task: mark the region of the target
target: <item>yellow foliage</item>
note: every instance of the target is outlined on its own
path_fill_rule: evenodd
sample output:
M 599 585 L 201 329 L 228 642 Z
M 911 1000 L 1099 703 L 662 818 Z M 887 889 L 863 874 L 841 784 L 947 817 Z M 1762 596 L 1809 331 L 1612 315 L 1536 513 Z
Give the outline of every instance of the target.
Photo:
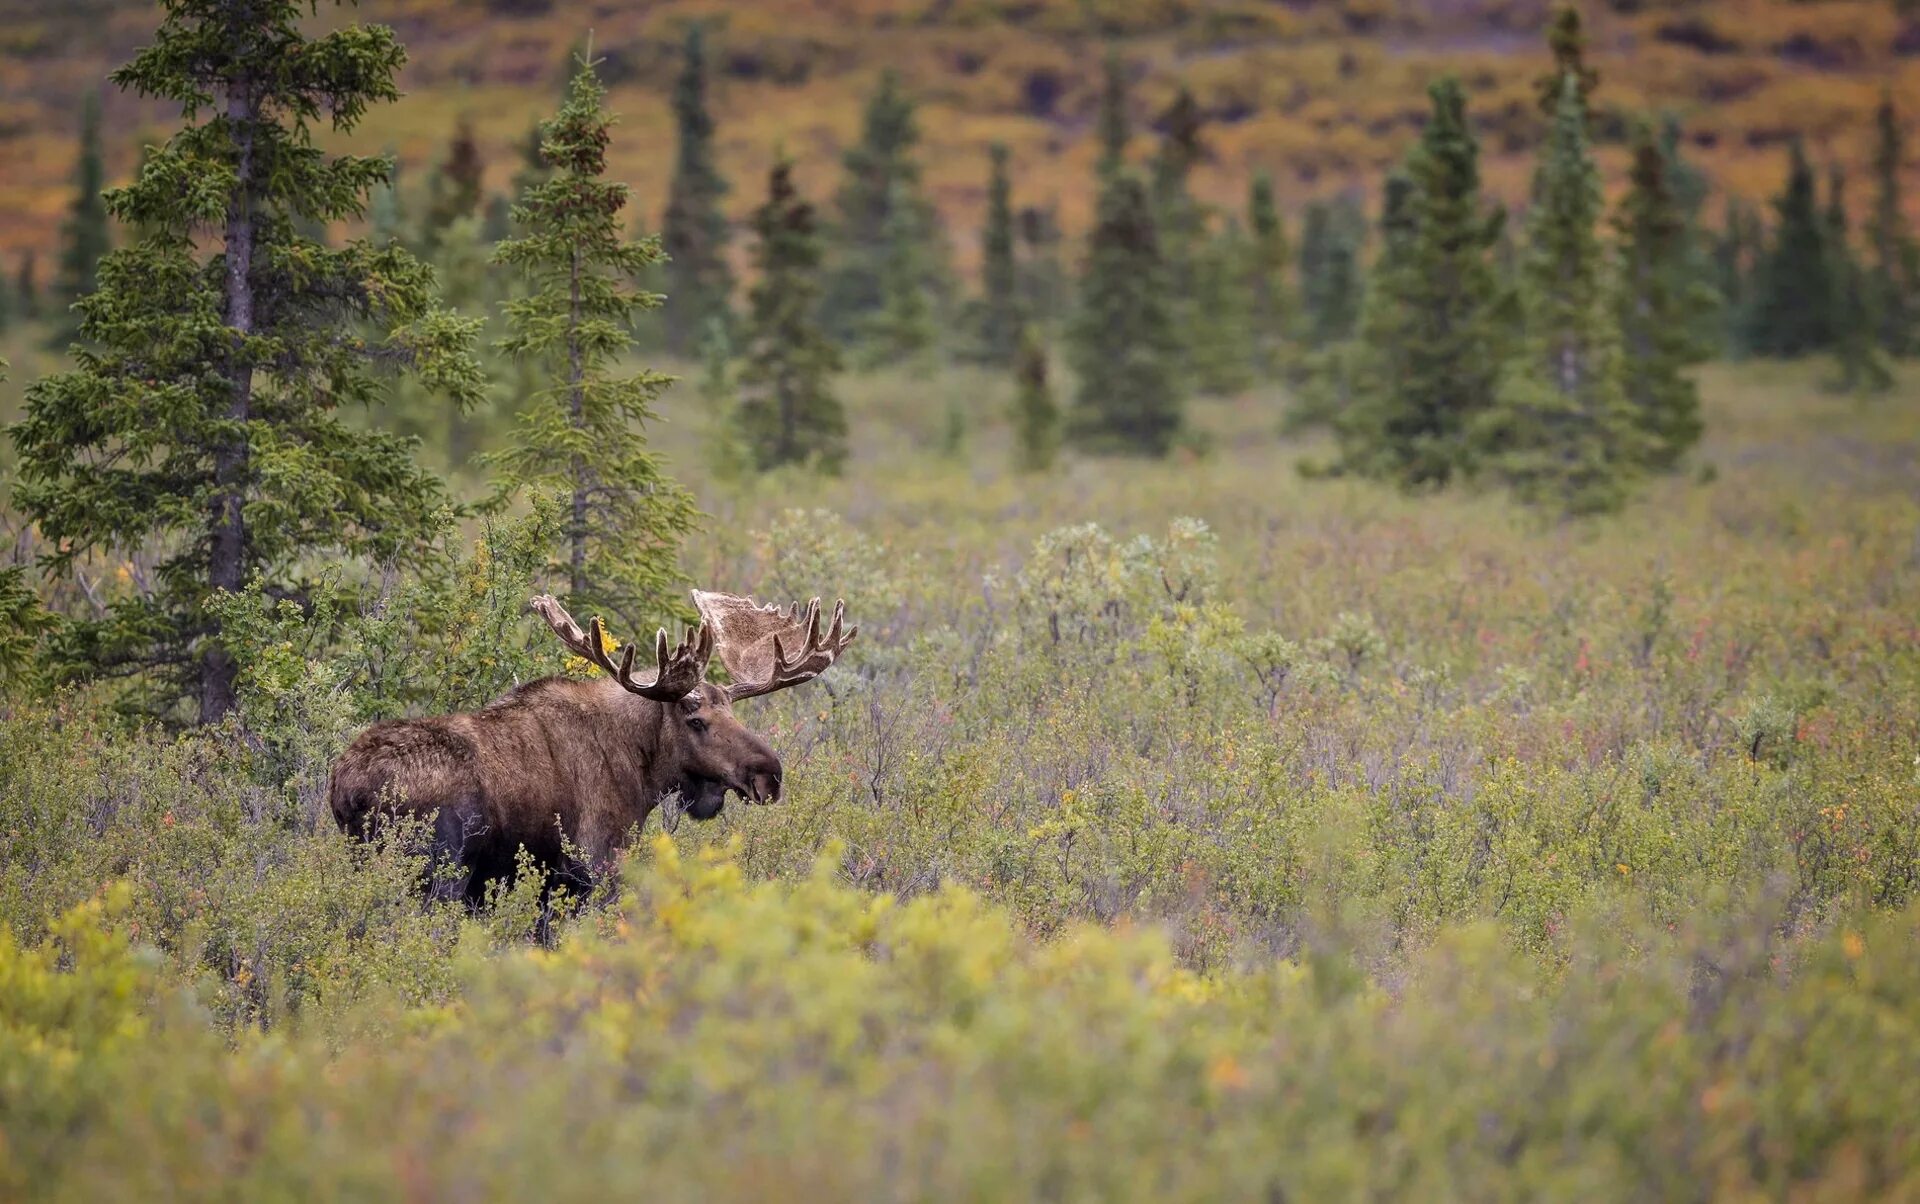
M 664 203 L 671 127 L 666 95 L 681 21 L 720 18 L 718 108 L 721 168 L 735 183 L 728 205 L 744 221 L 777 147 L 798 158 L 803 190 L 824 199 L 838 183 L 840 155 L 858 131 L 861 106 L 881 67 L 899 69 L 921 99 L 927 180 L 965 269 L 973 269 L 985 203 L 986 145 L 1001 140 L 1014 147 L 1018 202 L 1058 204 L 1069 233 L 1081 233 L 1091 218 L 1093 134 L 1101 39 L 1113 38 L 1142 74 L 1134 89 L 1138 130 L 1184 82 L 1214 119 L 1195 190 L 1209 201 L 1239 207 L 1253 171 L 1274 171 L 1288 208 L 1341 189 L 1372 186 L 1417 136 L 1425 85 L 1443 71 L 1461 75 L 1488 139 L 1487 180 L 1508 201 L 1524 198 L 1532 145 L 1542 131 L 1530 84 L 1546 62 L 1538 11 L 1489 0 L 1440 13 L 1387 0 L 1291 7 L 1182 0 L 938 4 L 864 0 L 757 0 L 751 5 L 679 0 L 602 9 L 594 18 L 595 51 L 607 56 L 621 122 L 612 151 L 612 175 L 633 182 L 639 211 L 656 221 Z M 1603 78 L 1598 104 L 1617 113 L 1672 110 L 1705 139 L 1693 155 L 1718 186 L 1755 198 L 1778 187 L 1780 137 L 1801 132 L 1856 170 L 1866 166 L 1871 107 L 1890 76 L 1906 112 L 1920 111 L 1920 96 L 1891 51 L 1903 25 L 1893 6 L 1877 1 L 1742 0 L 1739 4 L 1651 6 L 1627 14 L 1589 5 L 1593 59 Z M 549 107 L 555 74 L 581 33 L 572 14 L 489 18 L 481 8 L 408 0 L 375 0 L 354 11 L 360 19 L 400 23 L 411 55 L 403 101 L 376 114 L 347 144 L 361 153 L 392 147 L 415 168 L 437 161 L 454 126 L 465 119 L 481 141 L 490 189 L 506 188 L 529 120 Z M 71 152 L 66 130 L 75 89 L 109 69 L 108 47 L 136 44 L 150 12 L 124 3 L 103 22 L 91 6 L 10 28 L 0 58 L 0 250 L 44 242 L 63 213 Z M 112 176 L 130 172 L 139 148 L 130 141 L 107 147 Z M 140 122 L 168 121 L 159 105 L 137 104 Z

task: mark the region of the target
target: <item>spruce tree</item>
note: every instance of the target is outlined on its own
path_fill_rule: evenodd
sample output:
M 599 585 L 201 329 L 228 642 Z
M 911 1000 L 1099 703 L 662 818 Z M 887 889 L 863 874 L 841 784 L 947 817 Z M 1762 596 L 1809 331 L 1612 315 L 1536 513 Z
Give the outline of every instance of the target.
M 515 358 L 541 366 L 549 383 L 524 400 L 509 445 L 491 457 L 502 497 L 522 489 L 564 494 L 563 546 L 552 567 L 565 577 L 571 606 L 603 610 L 635 628 L 677 609 L 679 543 L 696 525 L 691 496 L 668 476 L 643 434 L 655 400 L 672 379 L 647 370 L 618 376 L 612 369 L 631 346 L 634 315 L 658 308 L 662 298 L 636 289 L 629 281 L 662 258 L 658 240 L 627 241 L 619 218 L 629 199 L 627 185 L 604 179 L 611 124 L 594 62 L 581 60 L 566 102 L 543 128 L 542 154 L 554 173 L 522 196 L 512 212 L 518 235 L 497 245 L 493 261 L 522 272 L 530 292 L 504 305 L 510 333 L 500 347 Z
M 1008 149 L 998 142 L 990 147 L 990 170 L 986 224 L 983 232 L 982 297 L 982 350 L 987 362 L 1003 366 L 1012 363 L 1017 352 L 1023 319 L 1008 166 Z
M 714 144 L 715 127 L 707 105 L 709 69 L 703 24 L 695 23 L 688 28 L 684 44 L 682 68 L 672 100 L 679 145 L 662 228 L 666 253 L 666 346 L 675 355 L 691 354 L 712 319 L 730 320 L 733 280 L 726 254 L 730 231 L 722 206 L 728 188 L 718 169 Z
M 1097 167 L 1100 176 L 1115 174 L 1125 166 L 1127 146 L 1130 138 L 1130 126 L 1127 108 L 1127 68 L 1117 49 L 1109 46 L 1103 65 L 1103 86 L 1097 120 L 1097 129 L 1100 145 Z
M 1407 488 L 1444 483 L 1462 460 L 1453 444 L 1441 445 L 1413 420 L 1423 412 L 1408 405 L 1420 398 L 1410 359 L 1420 318 L 1416 302 L 1422 279 L 1414 256 L 1419 227 L 1413 178 L 1405 170 L 1395 170 L 1384 183 L 1379 227 L 1381 248 L 1368 269 L 1355 345 L 1342 345 L 1314 353 L 1314 377 L 1297 402 L 1287 426 L 1295 431 L 1322 424 L 1331 425 L 1339 445 L 1338 457 L 1329 465 L 1312 465 L 1308 475 L 1358 474 L 1393 481 Z M 1458 424 L 1459 416 L 1443 410 L 1438 418 Z
M 1359 256 L 1366 220 L 1349 197 L 1333 203 L 1315 201 L 1308 207 L 1303 223 L 1300 271 L 1304 337 L 1310 347 L 1318 349 L 1351 338 L 1358 318 L 1361 287 Z
M 10 283 L 0 274 L 0 334 L 5 334 L 14 321 L 14 305 Z
M 831 391 L 828 378 L 839 369 L 839 354 L 815 321 L 819 298 L 817 278 L 822 255 L 813 208 L 797 194 L 791 161 L 782 158 L 771 170 L 767 200 L 753 215 L 759 280 L 750 291 L 746 355 L 740 375 L 740 426 L 752 458 L 760 470 L 795 463 L 837 473 L 846 458 L 847 421 L 841 403 Z
M 733 335 L 730 322 L 716 315 L 711 317 L 700 347 L 702 370 L 698 388 L 699 396 L 705 404 L 702 434 L 704 463 L 710 474 L 719 481 L 731 483 L 744 479 L 752 469 L 750 456 L 737 422 Z
M 1719 321 L 1716 326 L 1723 353 L 1736 358 L 1745 356 L 1751 349 L 1751 278 L 1758 241 L 1757 232 L 1758 218 L 1740 198 L 1729 195 L 1725 203 L 1721 228 L 1714 241 L 1712 252 L 1712 282 L 1718 301 Z
M 1702 315 L 1713 312 L 1713 299 L 1699 282 L 1688 249 L 1688 222 L 1671 174 L 1671 160 L 1651 129 L 1643 125 L 1635 130 L 1628 191 L 1613 219 L 1617 256 L 1616 316 L 1623 350 L 1623 387 L 1643 435 L 1648 466 L 1657 470 L 1672 470 L 1699 439 L 1702 429 L 1698 388 L 1685 370 L 1709 357 L 1709 350 L 1700 337 Z
M 1293 319 L 1286 277 L 1291 255 L 1283 221 L 1277 205 L 1271 178 L 1263 172 L 1254 177 L 1249 188 L 1248 211 L 1251 246 L 1246 272 L 1251 298 L 1251 321 L 1258 366 L 1268 374 L 1278 371 L 1281 349 Z
M 523 196 L 552 176 L 541 150 L 541 124 L 536 118 L 522 144 L 521 165 L 512 176 L 510 195 L 494 194 L 487 199 L 484 221 L 481 230 L 481 241 L 489 247 L 506 240 L 513 235 L 512 209 L 515 197 Z
M 429 179 L 428 204 L 420 234 L 422 248 L 430 254 L 437 250 L 440 240 L 456 222 L 480 216 L 483 195 L 484 165 L 476 138 L 469 123 L 462 119 L 448 145 L 447 155 Z
M 1152 172 L 1154 219 L 1164 267 L 1164 283 L 1175 326 L 1176 343 L 1184 352 L 1182 369 L 1196 374 L 1216 371 L 1224 366 L 1219 360 L 1204 368 L 1195 355 L 1199 343 L 1214 334 L 1209 306 L 1221 303 L 1223 281 L 1218 278 L 1218 261 L 1203 268 L 1216 273 L 1216 279 L 1202 282 L 1203 259 L 1207 254 L 1207 215 L 1189 191 L 1190 174 L 1203 155 L 1200 133 L 1203 124 L 1199 107 L 1190 90 L 1183 86 L 1157 123 L 1162 135 Z M 1209 296 L 1201 296 L 1204 287 L 1212 290 Z
M 1381 251 L 1376 263 L 1410 262 L 1421 226 L 1416 187 L 1413 177 L 1405 169 L 1390 172 L 1383 184 L 1380 221 Z
M 1872 259 L 1867 286 L 1880 346 L 1889 354 L 1902 358 L 1915 349 L 1916 322 L 1920 320 L 1920 251 L 1907 220 L 1900 177 L 1905 164 L 1904 139 L 1889 91 L 1883 92 L 1875 114 L 1875 137 L 1872 166 L 1875 183 L 1875 197 L 1868 230 Z
M 111 249 L 109 219 L 104 198 L 105 179 L 100 140 L 100 106 L 98 96 L 90 92 L 84 102 L 74 196 L 62 232 L 62 247 L 55 290 L 59 319 L 53 324 L 52 341 L 61 347 L 78 336 L 78 319 L 70 306 L 96 289 L 99 260 Z
M 1524 323 L 1518 348 L 1505 364 L 1494 402 L 1477 426 L 1490 468 L 1522 500 L 1567 514 L 1587 514 L 1617 508 L 1625 499 L 1636 470 L 1645 460 L 1642 439 L 1622 383 L 1619 331 L 1611 300 L 1606 257 L 1596 228 L 1603 207 L 1599 177 L 1589 151 L 1580 79 L 1570 71 L 1564 79 L 1560 106 L 1535 177 L 1522 282 Z
M 1828 254 L 1828 277 L 1832 288 L 1830 326 L 1833 332 L 1833 350 L 1840 374 L 1831 387 L 1840 392 L 1880 392 L 1890 388 L 1894 380 L 1881 354 L 1874 316 L 1871 312 L 1866 272 L 1853 251 L 1845 199 L 1845 178 L 1838 164 L 1830 166 L 1828 203 L 1823 234 Z
M 15 282 L 15 300 L 19 314 L 24 320 L 33 321 L 40 317 L 41 301 L 37 273 L 37 255 L 31 247 L 20 253 Z
M 521 162 L 510 182 L 514 196 L 524 196 L 551 178 L 554 167 L 545 159 L 543 123 L 536 118 L 530 125 L 521 145 Z M 563 94 L 561 103 L 565 103 L 566 98 Z
M 844 155 L 845 179 L 837 194 L 836 254 L 822 302 L 822 316 L 829 329 L 846 340 L 858 340 L 874 316 L 887 305 L 886 277 L 902 260 L 912 259 L 920 266 L 922 290 L 936 290 L 942 277 L 933 211 L 921 193 L 920 168 L 914 157 L 920 138 L 915 106 L 902 88 L 897 74 L 888 70 L 866 106 L 861 139 Z
M 1490 255 L 1504 218 L 1481 197 L 1477 144 L 1466 116 L 1464 90 L 1449 76 L 1429 88 L 1432 115 L 1408 161 L 1405 178 L 1390 186 L 1383 221 L 1383 248 L 1368 283 L 1354 405 L 1339 423 L 1342 468 L 1414 488 L 1442 485 L 1472 469 L 1470 433 L 1491 402 L 1502 350 L 1498 308 L 1500 290 Z
M 1070 349 L 1079 385 L 1067 427 L 1070 439 L 1093 452 L 1165 455 L 1182 429 L 1183 400 L 1176 368 L 1180 355 L 1165 287 L 1165 271 L 1146 187 L 1132 174 L 1122 172 L 1106 176 L 1102 183 L 1096 224 L 1091 236 Z
M 1020 251 L 1017 257 L 1021 310 L 1027 318 L 1049 329 L 1068 306 L 1070 286 L 1061 258 L 1062 232 L 1053 206 L 1028 206 L 1021 209 L 1018 222 Z
M 310 8 L 299 0 L 264 0 L 241 8 L 221 0 L 162 0 L 163 20 L 151 44 L 112 76 L 123 89 L 180 104 L 184 125 L 153 153 L 136 183 L 108 193 L 109 213 L 146 236 L 101 261 L 98 290 L 80 302 L 82 346 L 73 369 L 44 378 L 28 392 L 25 419 L 10 431 L 21 456 L 14 502 L 46 535 L 49 569 L 65 572 L 91 556 L 142 544 L 165 549 L 149 594 L 116 598 L 105 617 L 77 620 L 66 645 L 88 668 L 116 675 L 141 674 L 160 704 L 193 695 L 201 721 L 215 721 L 233 708 L 236 670 L 208 598 L 259 581 L 274 596 L 309 598 L 320 586 L 310 568 L 327 555 L 405 556 L 437 525 L 445 500 L 439 483 L 416 468 L 408 442 L 343 420 L 339 410 L 372 407 L 383 398 L 375 367 L 406 366 L 465 403 L 478 397 L 481 380 L 468 352 L 475 324 L 434 310 L 432 274 L 403 251 L 357 243 L 330 250 L 296 234 L 296 221 L 354 219 L 389 168 L 383 160 L 327 155 L 312 144 L 314 123 L 350 131 L 372 104 L 395 99 L 394 77 L 405 57 L 390 29 L 353 25 L 313 38 L 304 32 Z
M 408 220 L 402 189 L 404 167 L 390 146 L 383 156 L 390 165 L 385 179 L 371 189 L 367 208 L 370 237 L 377 246 L 384 246 L 395 241 L 404 243 L 409 240 Z
M 1179 338 L 1197 390 L 1214 395 L 1233 395 L 1253 384 L 1256 355 L 1250 293 L 1246 283 L 1246 266 L 1254 254 L 1252 245 L 1237 222 L 1230 222 L 1221 233 L 1200 243 L 1189 272 L 1193 302 L 1187 313 L 1190 319 Z
M 1584 121 L 1589 114 L 1592 95 L 1599 83 L 1599 72 L 1585 62 L 1587 40 L 1578 5 L 1564 2 L 1557 7 L 1548 24 L 1547 39 L 1553 62 L 1549 69 L 1535 79 L 1536 102 L 1542 114 L 1552 121 L 1557 119 L 1563 81 L 1569 75 L 1575 77 L 1580 111 Z
M 924 245 L 918 234 L 918 217 L 901 184 L 896 181 L 894 202 L 888 207 L 887 226 L 882 229 L 880 243 L 884 256 L 880 265 L 880 307 L 866 317 L 858 333 L 862 364 L 870 367 L 924 360 L 936 339 L 935 319 L 927 286 L 929 275 L 924 256 Z
M 1309 344 L 1318 345 L 1313 335 L 1318 324 L 1317 312 L 1320 307 L 1321 285 L 1331 238 L 1331 209 L 1324 201 L 1314 200 L 1308 204 L 1303 215 L 1297 268 L 1299 293 L 1302 303 L 1300 318 L 1300 337 Z
M 1756 267 L 1752 302 L 1750 343 L 1757 354 L 1790 358 L 1826 350 L 1833 345 L 1832 312 L 1833 283 L 1823 221 L 1818 209 L 1814 173 L 1799 139 L 1791 144 L 1788 180 L 1782 193 L 1775 201 L 1776 221 L 1773 239 Z
M 1680 217 L 1689 233 L 1696 231 L 1712 188 L 1706 174 L 1686 161 L 1683 151 L 1683 132 L 1678 118 L 1670 113 L 1661 116 L 1658 145 L 1665 161 L 1664 172 Z
M 1710 357 L 1720 345 L 1726 322 L 1718 289 L 1718 267 L 1703 225 L 1705 208 L 1711 189 L 1710 180 L 1685 157 L 1681 124 L 1671 113 L 1660 118 L 1657 145 L 1663 159 L 1663 175 L 1680 223 L 1677 240 L 1670 250 L 1682 266 L 1681 273 L 1691 293 L 1692 337 L 1699 354 Z
M 1024 472 L 1042 472 L 1052 467 L 1059 451 L 1061 416 L 1050 385 L 1047 347 L 1035 327 L 1030 324 L 1022 328 L 1015 365 L 1016 393 L 1011 414 L 1015 437 L 1015 463 L 1018 470 Z
M 1518 240 L 1515 235 L 1520 222 L 1505 205 L 1495 202 L 1499 229 L 1495 237 L 1492 253 L 1494 273 L 1500 289 L 1506 299 L 1511 300 L 1517 292 L 1521 258 Z
M 1206 153 L 1200 138 L 1204 123 L 1198 103 L 1189 89 L 1183 85 L 1157 123 L 1162 133 L 1160 145 L 1153 162 L 1154 199 L 1164 240 L 1171 231 L 1170 223 L 1196 223 L 1199 217 L 1189 190 L 1191 173 Z

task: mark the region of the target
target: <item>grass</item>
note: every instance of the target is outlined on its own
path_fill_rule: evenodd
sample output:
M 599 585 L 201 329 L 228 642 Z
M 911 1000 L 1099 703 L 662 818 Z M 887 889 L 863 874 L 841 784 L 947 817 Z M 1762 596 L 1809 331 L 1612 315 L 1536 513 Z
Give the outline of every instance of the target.
M 742 705 L 788 763 L 788 801 L 641 835 L 620 882 L 536 949 L 525 888 L 480 917 L 419 904 L 403 846 L 348 846 L 318 807 L 330 755 L 379 707 L 358 658 L 285 617 L 250 628 L 251 698 L 240 725 L 181 736 L 116 727 L 96 693 L 0 704 L 0 1185 L 42 1198 L 590 1195 L 643 1179 L 656 1196 L 934 1198 L 1223 1198 L 1909 1198 L 1919 1186 L 1920 1020 L 1920 573 L 1913 377 L 1879 403 L 1825 395 L 1814 364 L 1707 368 L 1705 474 L 1660 482 L 1617 520 L 1546 526 L 1494 495 L 1402 496 L 1363 484 L 1302 481 L 1271 390 L 1197 405 L 1214 453 L 1153 463 L 1072 459 L 1040 479 L 1007 471 L 1006 381 L 964 370 L 848 378 L 855 455 L 841 480 L 777 474 L 731 484 L 702 472 L 706 409 L 684 386 L 669 393 L 655 437 L 712 518 L 684 561 L 695 582 L 770 596 L 844 595 L 863 637 L 826 681 Z M 511 643 L 454 629 L 409 672 L 440 706 L 474 705 L 495 688 L 468 669 Z M 501 617 L 540 664 L 555 660 L 520 620 L 509 555 L 473 565 L 473 633 Z M 949 399 L 971 415 L 963 453 L 939 455 Z

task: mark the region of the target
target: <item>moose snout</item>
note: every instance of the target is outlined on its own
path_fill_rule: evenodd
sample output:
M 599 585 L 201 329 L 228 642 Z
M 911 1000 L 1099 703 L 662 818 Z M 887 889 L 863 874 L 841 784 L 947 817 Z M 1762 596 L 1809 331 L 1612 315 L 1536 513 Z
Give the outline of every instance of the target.
M 756 803 L 773 803 L 779 801 L 782 784 L 782 776 L 781 767 L 776 763 L 770 766 L 764 767 L 751 774 L 749 778 L 749 793 L 752 801 Z

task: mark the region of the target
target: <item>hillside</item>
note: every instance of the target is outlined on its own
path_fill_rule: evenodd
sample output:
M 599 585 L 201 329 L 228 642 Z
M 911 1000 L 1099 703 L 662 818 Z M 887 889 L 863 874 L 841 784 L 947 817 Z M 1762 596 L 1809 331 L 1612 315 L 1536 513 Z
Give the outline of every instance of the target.
M 412 52 L 404 102 L 374 115 L 352 141 L 361 150 L 395 149 L 411 164 L 431 163 L 458 120 L 470 118 L 489 156 L 489 183 L 504 188 L 529 120 L 550 108 L 564 55 L 590 29 L 624 119 L 615 161 L 651 214 L 660 211 L 670 140 L 666 100 L 679 33 L 688 19 L 721 21 L 718 114 L 734 212 L 745 213 L 775 147 L 800 159 L 804 187 L 823 195 L 836 179 L 839 153 L 857 126 L 862 99 L 883 67 L 898 68 L 922 101 L 927 177 L 966 263 L 984 201 L 985 145 L 998 138 L 1013 146 L 1020 202 L 1057 202 L 1068 231 L 1083 229 L 1088 214 L 1093 114 L 1102 39 L 1114 39 L 1136 71 L 1135 118 L 1143 132 L 1182 79 L 1195 89 L 1209 117 L 1207 164 L 1195 182 L 1202 195 L 1236 205 L 1251 171 L 1273 170 L 1291 207 L 1311 196 L 1369 186 L 1404 149 L 1424 112 L 1423 85 L 1441 72 L 1457 72 L 1469 87 L 1494 190 L 1517 198 L 1539 126 L 1530 82 L 1546 61 L 1539 30 L 1548 6 L 1533 0 L 1341 0 L 1337 3 L 1143 0 L 633 0 L 557 5 L 546 0 L 368 0 L 361 17 L 394 24 Z M 1617 0 L 1588 6 L 1593 58 L 1601 72 L 1602 135 L 1617 140 L 1627 115 L 1659 107 L 1685 119 L 1692 155 L 1720 186 L 1759 197 L 1776 187 L 1784 141 L 1804 134 L 1818 158 L 1864 166 L 1871 104 L 1888 84 L 1905 114 L 1920 110 L 1920 17 L 1904 17 L 1887 1 Z M 150 33 L 155 6 L 125 0 L 5 0 L 0 20 L 0 249 L 44 245 L 66 200 L 79 98 Z M 112 174 L 126 174 L 165 112 L 116 93 L 106 98 Z

